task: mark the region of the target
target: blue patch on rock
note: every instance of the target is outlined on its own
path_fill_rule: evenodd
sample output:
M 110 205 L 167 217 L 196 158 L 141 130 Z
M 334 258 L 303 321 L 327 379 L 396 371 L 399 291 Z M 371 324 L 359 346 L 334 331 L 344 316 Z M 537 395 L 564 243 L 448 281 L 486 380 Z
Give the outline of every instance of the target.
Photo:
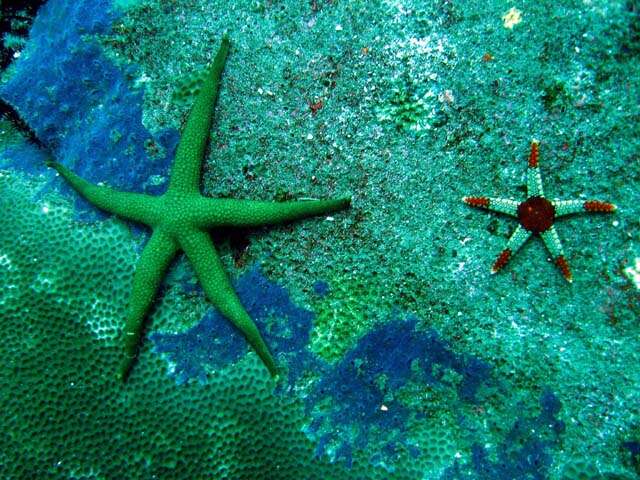
M 17 62 L 10 78 L 0 89 L 1 97 L 14 106 L 21 116 L 58 158 L 80 175 L 94 183 L 104 181 L 118 188 L 136 192 L 157 193 L 165 187 L 152 184 L 143 187 L 151 175 L 166 175 L 179 136 L 174 130 L 162 132 L 155 140 L 141 123 L 143 91 L 132 87 L 135 68 L 117 66 L 104 56 L 94 36 L 108 33 L 117 14 L 110 0 L 89 0 L 81 2 L 51 0 L 42 7 L 32 26 L 28 47 Z M 144 146 L 152 142 L 161 145 L 168 155 L 150 162 Z M 80 210 L 95 210 L 76 196 Z M 30 169 L 16 159 L 12 167 Z M 68 192 L 70 187 L 65 185 L 60 188 Z
M 254 267 L 235 282 L 234 287 L 243 305 L 257 326 L 275 357 L 278 364 L 287 368 L 289 384 L 293 384 L 306 370 L 319 366 L 319 362 L 308 349 L 309 337 L 312 326 L 313 313 L 294 305 L 285 289 L 267 279 L 258 267 Z M 177 382 L 183 383 L 191 379 L 206 381 L 206 371 L 221 368 L 240 359 L 249 350 L 246 341 L 240 332 L 224 317 L 214 309 L 210 309 L 198 324 L 182 333 L 172 334 L 155 333 L 149 336 L 154 344 L 156 352 L 165 354 L 174 365 Z
M 321 298 L 325 297 L 330 292 L 330 288 L 328 283 L 324 281 L 321 280 L 317 281 L 313 284 L 313 290 L 315 294 Z
M 324 453 L 326 444 L 332 439 L 340 443 L 338 450 L 347 464 L 351 464 L 351 457 L 344 454 L 351 450 L 343 449 L 345 442 L 357 448 L 366 446 L 371 430 L 385 432 L 389 441 L 387 451 L 395 451 L 397 445 L 404 444 L 406 424 L 412 412 L 396 399 L 395 393 L 409 382 L 447 385 L 444 376 L 447 369 L 457 372 L 462 378 L 456 387 L 460 400 L 467 402 L 476 402 L 476 393 L 481 385 L 489 381 L 491 369 L 488 364 L 474 357 L 454 352 L 446 341 L 433 330 L 421 331 L 416 330 L 417 318 L 410 316 L 404 319 L 394 318 L 364 335 L 339 363 L 326 372 L 306 401 L 307 412 L 316 420 L 308 427 L 311 433 L 334 432 L 322 435 L 317 451 L 318 455 Z M 347 432 L 357 432 L 353 436 Z
M 541 413 L 535 418 L 518 418 L 505 438 L 496 448 L 496 461 L 491 460 L 488 450 L 479 442 L 472 445 L 471 460 L 468 464 L 462 465 L 457 462 L 445 471 L 440 480 L 542 480 L 547 479 L 552 461 L 550 449 L 558 444 L 561 435 L 565 429 L 565 424 L 557 416 L 561 408 L 561 404 L 557 397 L 550 391 L 545 391 L 540 399 Z
M 385 400 L 410 382 L 444 385 L 456 390 L 460 401 L 474 403 L 479 388 L 490 381 L 491 368 L 485 362 L 472 356 L 456 353 L 434 330 L 418 331 L 416 317 L 393 318 L 364 335 L 339 363 L 330 366 L 308 349 L 314 313 L 294 305 L 285 289 L 267 279 L 256 266 L 238 278 L 234 286 L 245 308 L 260 330 L 280 366 L 288 371 L 288 382 L 281 382 L 285 387 L 292 385 L 306 373 L 312 372 L 320 378 L 304 401 L 311 422 L 307 432 L 317 439 L 316 455 L 323 455 L 331 442 L 338 441 L 333 457 L 350 466 L 353 450 L 366 448 L 372 431 L 385 432 L 387 444 L 380 455 L 385 458 L 394 456 L 400 447 L 407 449 L 413 457 L 420 453 L 406 443 L 406 423 L 409 418 L 417 413 L 395 400 Z M 198 324 L 184 332 L 175 334 L 155 333 L 150 335 L 155 351 L 166 356 L 175 367 L 174 374 L 179 384 L 194 379 L 205 382 L 207 371 L 218 369 L 237 361 L 249 350 L 246 341 L 231 323 L 211 308 Z M 444 378 L 447 370 L 458 372 L 458 381 L 454 385 Z

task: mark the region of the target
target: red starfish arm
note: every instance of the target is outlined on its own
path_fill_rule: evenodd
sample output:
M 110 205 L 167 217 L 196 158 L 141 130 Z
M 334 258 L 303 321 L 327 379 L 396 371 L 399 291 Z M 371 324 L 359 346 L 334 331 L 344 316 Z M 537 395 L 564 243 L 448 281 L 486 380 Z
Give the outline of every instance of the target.
M 569 200 L 563 201 L 557 200 L 553 200 L 552 203 L 555 209 L 555 217 L 561 217 L 567 215 L 586 212 L 607 213 L 615 212 L 617 208 L 614 204 L 597 200 Z
M 463 197 L 462 201 L 468 205 L 475 207 L 506 214 L 517 218 L 517 211 L 519 202 L 510 199 L 486 197 L 482 196 L 483 197 Z
M 551 226 L 548 230 L 544 231 L 540 235 L 547 249 L 550 253 L 556 266 L 558 267 L 566 280 L 571 283 L 572 281 L 572 274 L 567 260 L 564 254 L 561 242 L 554 226 Z
M 533 197 L 538 196 L 542 197 L 544 196 L 541 177 L 538 160 L 539 156 L 539 143 L 536 139 L 531 142 L 531 150 L 529 158 L 527 174 L 527 197 Z
M 509 239 L 505 247 L 499 255 L 493 265 L 491 272 L 496 273 L 505 266 L 513 255 L 526 241 L 532 234 L 521 226 L 518 226 Z

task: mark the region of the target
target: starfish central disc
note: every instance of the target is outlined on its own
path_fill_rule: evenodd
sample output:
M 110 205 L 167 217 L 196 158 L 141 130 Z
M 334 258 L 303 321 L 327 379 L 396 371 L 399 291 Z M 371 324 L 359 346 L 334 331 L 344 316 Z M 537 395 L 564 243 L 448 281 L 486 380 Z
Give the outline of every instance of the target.
M 554 224 L 555 216 L 555 209 L 552 203 L 544 197 L 538 196 L 534 196 L 521 203 L 517 209 L 517 214 L 520 224 L 527 230 L 535 234 L 538 234 L 546 231 Z

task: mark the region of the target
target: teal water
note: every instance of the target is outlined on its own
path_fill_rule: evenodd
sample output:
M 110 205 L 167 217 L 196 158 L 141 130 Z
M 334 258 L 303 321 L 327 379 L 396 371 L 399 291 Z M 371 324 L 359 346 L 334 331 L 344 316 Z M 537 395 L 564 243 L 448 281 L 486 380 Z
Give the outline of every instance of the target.
M 0 374 L 0 478 L 191 479 L 634 479 L 640 474 L 639 298 L 640 270 L 638 189 L 640 6 L 635 1 L 267 1 L 263 2 L 50 0 L 32 15 L 2 8 L 8 25 L 4 45 L 11 61 L 2 74 L 0 97 L 15 114 L 5 116 L 0 129 L 0 350 L 4 367 Z M 212 236 L 227 274 L 282 370 L 276 383 L 241 336 L 205 297 L 190 263 L 181 256 L 172 264 L 158 292 L 137 363 L 126 385 L 117 381 L 122 331 L 134 274 L 148 235 L 146 228 L 100 212 L 82 199 L 43 163 L 50 156 L 93 182 L 156 196 L 165 190 L 179 135 L 200 86 L 204 67 L 213 59 L 225 31 L 231 40 L 202 176 L 201 192 L 210 197 L 279 201 L 352 195 L 351 209 L 274 228 L 218 230 Z M 614 202 L 614 213 L 580 213 L 554 222 L 574 281 L 567 282 L 541 237 L 529 239 L 494 276 L 490 269 L 517 227 L 518 219 L 464 205 L 464 195 L 525 200 L 531 140 L 539 141 L 539 167 L 546 199 Z

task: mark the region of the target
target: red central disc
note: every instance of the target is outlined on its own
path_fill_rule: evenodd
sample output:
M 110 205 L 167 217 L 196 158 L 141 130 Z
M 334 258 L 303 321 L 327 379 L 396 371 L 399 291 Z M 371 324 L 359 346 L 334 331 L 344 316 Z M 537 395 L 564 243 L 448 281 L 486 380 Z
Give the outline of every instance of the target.
M 541 233 L 547 230 L 553 225 L 555 217 L 555 209 L 551 202 L 545 198 L 538 196 L 534 196 L 519 205 L 517 211 L 520 224 L 529 231 L 536 234 Z

